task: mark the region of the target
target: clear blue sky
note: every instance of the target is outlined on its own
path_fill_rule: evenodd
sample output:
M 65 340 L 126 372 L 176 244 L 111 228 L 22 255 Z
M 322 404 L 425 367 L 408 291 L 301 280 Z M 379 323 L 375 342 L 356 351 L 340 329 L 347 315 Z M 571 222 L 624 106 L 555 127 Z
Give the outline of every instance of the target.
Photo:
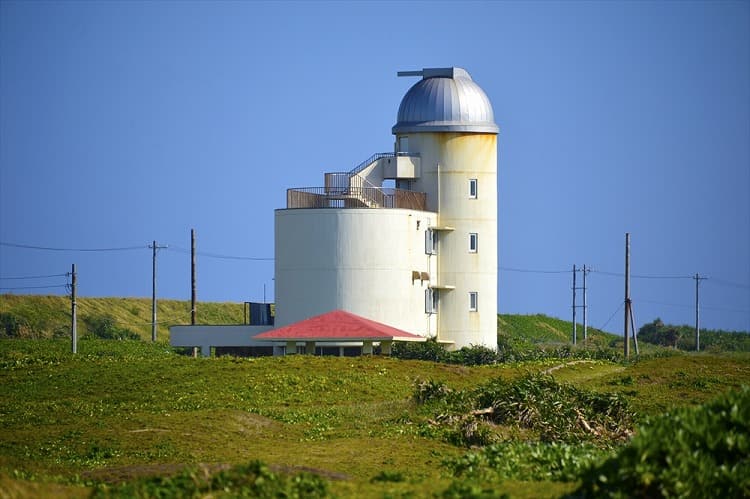
M 284 207 L 287 187 L 321 186 L 324 172 L 350 169 L 373 153 L 393 149 L 391 130 L 401 98 L 415 79 L 396 77 L 396 71 L 445 66 L 464 66 L 491 98 L 499 127 L 499 311 L 506 313 L 542 313 L 569 319 L 571 312 L 571 274 L 519 272 L 507 269 L 558 271 L 586 264 L 601 272 L 588 274 L 590 325 L 601 327 L 623 302 L 623 279 L 624 261 L 624 233 L 632 233 L 632 274 L 651 276 L 710 276 L 701 284 L 702 326 L 750 331 L 750 3 L 745 1 L 677 2 L 299 2 L 0 2 L 0 242 L 0 288 L 65 284 L 65 278 L 7 279 L 65 273 L 76 262 L 82 296 L 151 296 L 151 240 L 171 246 L 158 254 L 160 298 L 190 298 L 189 230 L 196 228 L 199 252 L 263 258 L 273 257 L 273 209 Z M 203 254 L 198 258 L 198 298 L 202 301 L 243 301 L 273 298 L 273 261 L 219 259 Z M 673 323 L 693 323 L 694 280 L 633 278 L 632 295 L 638 325 L 658 317 Z M 7 244 L 80 249 L 141 247 L 135 250 L 96 252 L 49 251 L 14 247 Z M 11 292 L 65 294 L 65 288 L 38 288 Z M 621 332 L 623 315 L 617 312 L 606 329 Z

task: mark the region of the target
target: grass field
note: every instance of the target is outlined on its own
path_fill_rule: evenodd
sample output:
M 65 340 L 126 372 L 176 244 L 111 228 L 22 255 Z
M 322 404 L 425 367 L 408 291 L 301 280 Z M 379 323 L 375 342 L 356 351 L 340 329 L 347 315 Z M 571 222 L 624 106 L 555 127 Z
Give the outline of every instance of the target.
M 107 484 L 121 483 L 152 475 L 170 475 L 189 465 L 214 471 L 260 459 L 274 470 L 294 473 L 311 469 L 327 481 L 330 493 L 343 497 L 428 496 L 445 493 L 455 480 L 445 461 L 461 457 L 468 450 L 428 432 L 435 408 L 417 404 L 412 397 L 417 380 L 432 380 L 460 393 L 497 378 L 509 380 L 550 369 L 555 361 L 470 367 L 376 357 L 344 358 L 297 356 L 251 359 L 225 358 L 195 359 L 176 354 L 165 345 L 130 341 L 87 340 L 79 342 L 79 355 L 70 355 L 68 342 L 60 340 L 0 340 L 0 490 L 13 497 L 48 495 L 67 497 L 86 496 Z M 623 364 L 598 361 L 576 362 L 551 371 L 556 380 L 602 393 L 619 392 L 629 400 L 640 418 L 660 413 L 669 408 L 695 404 L 750 381 L 750 357 L 744 354 L 719 356 L 682 354 Z M 515 497 L 558 497 L 574 490 L 575 481 L 504 481 L 485 485 Z M 492 430 L 498 435 L 519 435 L 499 425 Z
M 588 349 L 620 353 L 623 340 L 607 332 L 589 329 L 589 341 L 570 348 L 571 323 L 542 315 L 498 316 L 498 341 L 528 360 L 477 367 L 380 357 L 345 358 L 298 356 L 267 358 L 190 358 L 169 347 L 167 324 L 188 323 L 189 303 L 177 301 L 159 301 L 159 342 L 81 338 L 76 356 L 68 352 L 69 301 L 64 297 L 1 295 L 0 314 L 20 325 L 18 338 L 0 340 L 0 497 L 178 496 L 279 496 L 322 497 L 561 497 L 576 491 L 585 468 L 603 461 L 625 445 L 622 435 L 632 434 L 636 426 L 677 408 L 693 407 L 750 384 L 750 353 L 685 353 L 645 344 L 639 360 L 593 360 L 577 355 Z M 80 298 L 81 337 L 101 318 L 150 340 L 150 299 Z M 242 323 L 242 304 L 199 304 L 199 323 Z M 494 393 L 526 396 L 517 420 L 489 416 L 486 399 Z M 597 411 L 585 404 L 604 404 L 604 412 L 620 406 L 618 428 L 603 431 L 614 421 L 597 419 Z M 563 421 L 564 413 L 579 421 Z

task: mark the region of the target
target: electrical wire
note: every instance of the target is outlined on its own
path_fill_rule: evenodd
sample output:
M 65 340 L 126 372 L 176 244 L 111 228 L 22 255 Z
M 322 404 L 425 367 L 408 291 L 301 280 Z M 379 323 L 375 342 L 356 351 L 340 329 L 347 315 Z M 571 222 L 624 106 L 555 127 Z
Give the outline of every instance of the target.
M 148 246 L 111 247 L 109 248 L 66 248 L 50 247 L 30 245 L 11 243 L 0 241 L 0 246 L 15 247 L 15 248 L 39 250 L 50 251 L 77 252 L 101 252 L 124 251 L 139 250 L 148 248 Z
M 706 280 L 710 283 L 739 288 L 746 289 L 750 289 L 750 285 L 737 282 L 714 278 Z
M 0 291 L 21 290 L 38 289 L 63 288 L 67 287 L 67 285 L 49 285 L 47 286 L 35 286 L 13 287 L 4 287 L 0 288 Z
M 722 307 L 709 306 L 701 304 L 700 307 L 701 310 L 709 310 L 724 311 L 741 313 L 750 314 L 750 309 L 737 309 Z M 639 302 L 667 306 L 689 309 L 695 309 L 695 305 L 669 303 L 657 301 L 647 300 L 638 300 Z
M 678 304 L 649 300 L 641 299 L 633 300 L 633 303 L 645 303 L 666 306 L 689 309 L 694 309 L 695 307 L 694 305 Z M 702 306 L 701 305 L 701 309 L 706 307 Z
M 498 266 L 499 270 L 505 271 L 525 273 L 551 274 L 557 274 L 568 273 L 572 270 L 543 270 L 525 269 L 505 267 L 499 267 Z
M 210 258 L 234 260 L 261 261 L 273 261 L 276 259 L 272 257 L 256 257 L 233 255 L 227 255 L 200 251 L 196 251 L 196 254 L 202 256 Z M 166 250 L 186 254 L 191 254 L 191 250 L 178 246 L 170 245 Z
M 693 279 L 695 276 L 677 275 L 651 275 L 635 274 L 631 274 L 631 278 L 644 279 Z M 605 271 L 591 269 L 590 272 L 609 276 L 620 277 L 625 277 L 624 273 L 609 272 Z
M 26 280 L 41 279 L 59 277 L 66 277 L 70 274 L 65 273 L 63 274 L 40 275 L 30 276 L 22 276 L 6 277 L 0 276 L 0 280 Z
M 600 331 L 604 331 L 604 329 L 615 316 L 623 307 L 625 303 L 620 303 L 618 307 L 611 315 L 605 323 L 599 328 L 598 328 Z

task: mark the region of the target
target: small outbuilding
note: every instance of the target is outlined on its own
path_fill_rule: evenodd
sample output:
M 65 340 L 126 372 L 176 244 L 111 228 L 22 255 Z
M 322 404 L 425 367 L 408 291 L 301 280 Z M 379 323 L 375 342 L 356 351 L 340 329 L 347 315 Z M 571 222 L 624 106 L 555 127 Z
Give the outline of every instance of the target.
M 394 341 L 413 342 L 422 342 L 427 341 L 425 337 L 407 332 L 342 310 L 335 310 L 276 329 L 256 335 L 253 339 L 259 341 L 265 341 L 286 342 L 286 354 L 297 353 L 297 344 L 304 341 L 305 353 L 314 354 L 316 346 L 334 346 L 352 343 L 362 343 L 362 354 L 373 354 L 373 344 L 379 343 L 383 354 L 388 355 L 391 351 L 391 346 Z

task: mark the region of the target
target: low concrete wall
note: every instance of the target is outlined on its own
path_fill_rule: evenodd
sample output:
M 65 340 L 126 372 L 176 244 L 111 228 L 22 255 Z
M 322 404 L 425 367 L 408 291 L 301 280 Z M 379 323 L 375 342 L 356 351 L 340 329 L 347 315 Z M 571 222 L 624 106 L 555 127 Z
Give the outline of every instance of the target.
M 273 342 L 263 341 L 256 341 L 252 339 L 255 335 L 271 330 L 274 326 L 224 325 L 197 325 L 193 326 L 170 326 L 170 345 L 177 347 L 201 347 L 201 354 L 205 357 L 210 356 L 211 347 L 273 346 Z

